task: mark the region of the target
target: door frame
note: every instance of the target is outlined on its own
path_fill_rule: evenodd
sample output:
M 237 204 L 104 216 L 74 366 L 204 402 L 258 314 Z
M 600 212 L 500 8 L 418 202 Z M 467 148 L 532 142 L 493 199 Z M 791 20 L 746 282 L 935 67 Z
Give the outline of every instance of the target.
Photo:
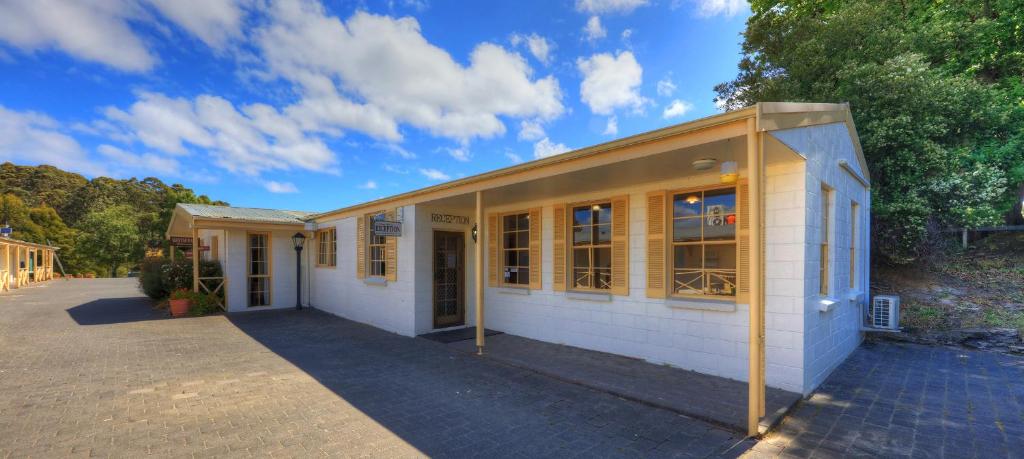
M 431 252 L 431 305 L 432 325 L 434 330 L 462 326 L 466 326 L 466 294 L 465 290 L 466 280 L 466 270 L 465 266 L 466 256 L 466 235 L 465 231 L 450 230 L 442 229 L 435 229 L 432 231 Z M 443 234 L 453 236 L 458 236 L 461 243 L 461 248 L 458 258 L 458 262 L 459 266 L 457 275 L 458 279 L 457 287 L 458 291 L 458 300 L 459 318 L 451 323 L 443 324 L 438 324 L 437 303 L 436 260 L 437 240 L 438 236 Z

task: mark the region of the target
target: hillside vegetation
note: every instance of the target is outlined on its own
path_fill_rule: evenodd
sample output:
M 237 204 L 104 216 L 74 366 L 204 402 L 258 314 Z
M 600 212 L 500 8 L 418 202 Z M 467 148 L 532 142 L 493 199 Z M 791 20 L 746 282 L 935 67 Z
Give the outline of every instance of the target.
M 68 274 L 94 273 L 101 276 L 116 275 L 137 265 L 144 258 L 146 247 L 157 247 L 163 243 L 163 235 L 175 204 L 179 202 L 205 203 L 227 205 L 220 201 L 214 201 L 179 184 L 168 185 L 156 178 L 134 179 L 116 179 L 101 177 L 91 179 L 50 166 L 22 166 L 6 163 L 0 165 L 0 223 L 7 223 L 14 229 L 13 237 L 32 242 L 51 243 L 61 248 L 59 255 Z

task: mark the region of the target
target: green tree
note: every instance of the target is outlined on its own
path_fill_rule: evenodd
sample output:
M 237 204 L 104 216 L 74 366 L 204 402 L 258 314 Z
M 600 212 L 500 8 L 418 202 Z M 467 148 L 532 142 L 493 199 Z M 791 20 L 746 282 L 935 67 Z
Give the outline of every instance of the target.
M 1024 3 L 1017 0 L 967 0 L 948 2 L 917 0 L 754 0 L 744 36 L 743 53 L 736 79 L 716 86 L 717 101 L 733 109 L 760 101 L 829 101 L 850 103 L 873 180 L 873 248 L 889 262 L 906 263 L 928 252 L 932 232 L 947 226 L 974 227 L 999 223 L 1007 217 L 1018 196 L 1018 184 L 1024 183 L 1024 39 Z
M 0 224 L 8 224 L 12 229 L 12 237 L 16 239 L 32 242 L 43 243 L 45 240 L 43 228 L 31 219 L 30 210 L 22 200 L 13 194 L 4 194 L 0 199 Z
M 144 252 L 143 242 L 139 230 L 137 214 L 131 206 L 120 205 L 87 214 L 79 223 L 80 227 L 84 229 L 77 241 L 77 251 L 98 264 L 107 267 L 113 278 L 117 276 L 117 268 L 123 264 L 140 260 Z

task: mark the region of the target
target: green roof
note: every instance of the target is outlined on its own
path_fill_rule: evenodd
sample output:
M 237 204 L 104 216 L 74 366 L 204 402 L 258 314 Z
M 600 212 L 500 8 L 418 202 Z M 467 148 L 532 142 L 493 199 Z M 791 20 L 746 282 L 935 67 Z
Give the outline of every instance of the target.
M 251 208 L 221 206 L 198 204 L 191 204 L 179 203 L 181 208 L 194 217 L 219 219 L 236 220 L 250 222 L 277 223 L 290 223 L 303 224 L 308 216 L 312 215 L 312 212 Z

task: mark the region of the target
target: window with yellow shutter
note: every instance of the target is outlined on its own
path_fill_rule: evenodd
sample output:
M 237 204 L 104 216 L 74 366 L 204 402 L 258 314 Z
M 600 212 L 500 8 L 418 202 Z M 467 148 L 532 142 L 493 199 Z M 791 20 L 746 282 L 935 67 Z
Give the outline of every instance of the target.
M 368 276 L 373 277 L 385 277 L 387 273 L 387 237 L 374 234 L 373 227 L 373 222 L 378 221 L 382 221 L 386 219 L 386 215 L 382 212 L 368 216 L 368 222 L 367 227 L 368 235 L 367 239 L 368 269 Z
M 737 292 L 737 211 L 736 188 L 711 188 L 672 193 L 672 209 L 670 269 L 671 294 L 683 296 L 697 295 L 702 296 L 735 297 Z

